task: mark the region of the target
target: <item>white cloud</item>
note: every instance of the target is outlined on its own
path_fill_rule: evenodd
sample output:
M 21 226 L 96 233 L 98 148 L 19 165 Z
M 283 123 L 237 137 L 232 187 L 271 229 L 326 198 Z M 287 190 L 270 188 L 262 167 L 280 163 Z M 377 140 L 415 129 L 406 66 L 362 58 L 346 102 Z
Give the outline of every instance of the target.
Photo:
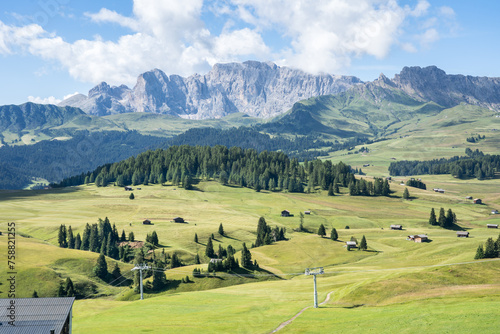
M 429 2 L 425 0 L 420 0 L 417 5 L 414 9 L 410 11 L 410 15 L 417 17 L 420 17 L 426 14 L 430 6 Z
M 102 24 L 116 24 L 131 30 L 115 41 L 103 40 L 99 35 L 90 40 L 84 39 L 68 42 L 62 36 L 47 32 L 39 25 L 33 24 L 20 27 L 6 25 L 0 21 L 0 54 L 26 52 L 44 59 L 57 62 L 78 80 L 95 84 L 104 81 L 113 84 L 134 85 L 138 74 L 157 67 L 169 73 L 184 75 L 206 71 L 216 62 L 241 61 L 246 59 L 271 60 L 315 73 L 322 72 L 336 73 L 344 71 L 349 67 L 352 58 L 368 55 L 378 58 L 386 57 L 392 46 L 397 45 L 408 52 L 416 52 L 415 44 L 399 40 L 404 28 L 403 23 L 409 16 L 414 20 L 425 20 L 430 6 L 427 1 L 422 0 L 413 8 L 399 6 L 396 0 L 316 0 L 314 4 L 301 0 L 218 0 L 212 1 L 200 0 L 167 1 L 161 0 L 134 0 L 133 15 L 127 16 L 103 7 L 96 13 L 85 13 L 91 22 Z M 216 35 L 208 29 L 202 19 L 203 10 L 217 11 L 215 16 L 224 23 L 224 29 Z M 417 39 L 423 45 L 428 45 L 439 38 L 439 31 L 432 25 L 422 29 Z M 271 44 L 266 44 L 265 34 L 270 31 L 281 36 L 286 43 L 273 49 Z M 440 12 L 449 14 L 452 9 L 441 7 Z
M 455 12 L 451 7 L 447 6 L 443 6 L 439 8 L 441 15 L 451 18 L 455 17 Z
M 405 51 L 411 53 L 416 53 L 418 51 L 417 49 L 412 43 L 406 42 L 401 44 L 401 48 Z
M 56 98 L 53 96 L 48 97 L 44 98 L 38 97 L 28 96 L 28 102 L 32 102 L 38 104 L 53 104 L 55 105 L 62 101 L 61 100 Z
M 440 38 L 439 32 L 435 29 L 431 28 L 426 30 L 423 34 L 419 35 L 418 38 L 420 42 L 423 47 L 429 47 L 429 45 L 439 40 Z
M 131 18 L 123 16 L 114 11 L 109 10 L 103 7 L 98 13 L 85 13 L 85 15 L 89 17 L 93 21 L 99 23 L 115 23 L 125 27 L 127 27 L 135 31 L 138 31 L 138 26 L 137 21 Z

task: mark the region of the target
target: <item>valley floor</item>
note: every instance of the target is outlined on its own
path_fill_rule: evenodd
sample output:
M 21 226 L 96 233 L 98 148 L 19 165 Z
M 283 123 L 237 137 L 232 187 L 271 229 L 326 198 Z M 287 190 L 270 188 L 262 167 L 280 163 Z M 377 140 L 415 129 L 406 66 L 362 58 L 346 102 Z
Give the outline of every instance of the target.
M 500 209 L 500 180 L 458 181 L 449 176 L 424 176 L 428 189 L 436 187 L 447 189 L 445 194 L 409 188 L 413 200 L 403 200 L 399 177 L 391 183 L 392 197 L 351 197 L 345 194 L 329 197 L 324 190 L 309 194 L 256 192 L 249 189 L 223 186 L 213 181 L 199 183 L 192 192 L 170 186 L 141 186 L 142 190 L 134 190 L 135 199 L 131 200 L 123 188 L 86 186 L 40 191 L 0 191 L 0 231 L 6 231 L 7 222 L 16 221 L 19 271 L 18 297 L 30 297 L 34 289 L 43 297 L 57 289 L 59 280 L 70 276 L 77 284 L 95 284 L 96 291 L 74 304 L 74 333 L 117 333 L 122 332 L 175 333 L 269 333 L 313 303 L 313 278 L 303 275 L 305 268 L 323 266 L 326 274 L 318 276 L 319 301 L 329 300 L 317 309 L 309 308 L 278 332 L 289 333 L 362 332 L 385 333 L 447 332 L 462 333 L 496 333 L 500 327 L 500 259 L 473 261 L 477 247 L 489 238 L 498 239 L 500 229 L 486 229 L 486 223 L 500 224 L 500 216 L 491 215 L 492 209 Z M 119 231 L 134 232 L 137 240 L 144 240 L 147 234 L 156 231 L 166 252 L 176 252 L 185 264 L 193 264 L 194 254 L 204 255 L 206 239 L 222 224 L 227 235 L 215 237 L 214 247 L 231 245 L 239 251 L 243 242 L 250 246 L 254 241 L 258 219 L 262 216 L 272 226 L 286 227 L 288 240 L 251 249 L 252 256 L 264 270 L 249 278 L 220 274 L 218 278 L 201 278 L 159 294 L 147 294 L 142 302 L 130 287 L 109 285 L 92 277 L 90 273 L 98 254 L 85 251 L 57 248 L 57 232 L 60 224 L 71 225 L 75 234 L 82 231 L 84 226 L 107 216 Z M 450 208 L 457 214 L 459 228 L 470 232 L 470 238 L 457 238 L 456 231 L 428 225 L 430 208 L 439 211 L 439 207 Z M 368 251 L 347 251 L 344 242 L 355 236 L 359 242 L 363 235 L 367 239 Z M 167 270 L 166 278 L 176 280 L 191 274 L 194 265 Z M 339 232 L 339 242 L 320 237 L 315 233 L 323 223 L 329 236 L 332 227 Z M 432 242 L 419 244 L 407 240 L 408 235 L 426 233 Z M 304 226 L 313 233 L 294 232 L 300 223 L 299 212 L 312 211 L 304 217 Z M 482 198 L 485 205 L 475 205 L 464 198 L 469 195 Z M 119 263 L 123 276 L 130 277 L 131 264 Z M 184 217 L 189 224 L 175 224 L 169 221 L 178 216 Z M 280 211 L 289 209 L 295 217 L 280 217 Z M 403 230 L 391 231 L 390 224 L 403 224 Z M 6 249 L 6 235 L 0 237 L 0 249 Z M 5 283 L 6 273 L 2 264 L 0 279 Z M 4 285 L 0 285 L 0 298 L 6 298 Z M 143 219 L 151 219 L 153 226 L 142 225 Z M 1 252 L 0 261 L 6 264 L 6 252 Z M 196 232 L 200 243 L 192 241 Z

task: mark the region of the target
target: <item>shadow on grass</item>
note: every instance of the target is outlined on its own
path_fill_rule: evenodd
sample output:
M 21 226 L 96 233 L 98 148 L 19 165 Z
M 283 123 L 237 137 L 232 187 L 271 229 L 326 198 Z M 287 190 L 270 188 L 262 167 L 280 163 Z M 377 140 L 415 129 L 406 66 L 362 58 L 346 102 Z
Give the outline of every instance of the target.
M 351 306 L 346 306 L 342 308 L 348 309 L 352 309 L 364 306 L 366 304 L 355 304 Z

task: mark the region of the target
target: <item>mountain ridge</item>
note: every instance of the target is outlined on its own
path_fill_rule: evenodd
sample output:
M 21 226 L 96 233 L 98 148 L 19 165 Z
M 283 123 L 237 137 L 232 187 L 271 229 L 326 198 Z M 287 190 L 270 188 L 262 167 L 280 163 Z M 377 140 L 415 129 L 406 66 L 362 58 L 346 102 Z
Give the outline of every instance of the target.
M 58 105 L 78 107 L 89 114 L 102 116 L 112 114 L 130 112 L 148 112 L 175 115 L 185 118 L 196 119 L 219 118 L 238 112 L 261 118 L 269 118 L 280 114 L 290 109 L 295 102 L 314 96 L 334 94 L 341 92 L 362 81 L 356 77 L 326 74 L 312 75 L 300 70 L 284 67 L 268 62 L 247 61 L 242 63 L 215 64 L 210 72 L 204 75 L 195 74 L 186 78 L 176 75 L 168 75 L 158 69 L 153 69 L 138 76 L 137 83 L 132 89 L 124 85 L 112 87 L 103 82 L 91 89 L 87 97 L 81 95 L 64 100 Z

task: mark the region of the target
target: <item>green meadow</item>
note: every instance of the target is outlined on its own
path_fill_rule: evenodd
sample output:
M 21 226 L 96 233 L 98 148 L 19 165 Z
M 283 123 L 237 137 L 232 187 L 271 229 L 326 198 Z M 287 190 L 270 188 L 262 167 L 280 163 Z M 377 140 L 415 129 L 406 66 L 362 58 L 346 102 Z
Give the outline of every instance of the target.
M 402 200 L 404 178 L 395 178 L 391 183 L 391 197 L 351 197 L 341 188 L 342 195 L 330 197 L 322 189 L 310 194 L 258 192 L 246 188 L 226 187 L 214 181 L 201 181 L 191 192 L 174 186 L 149 185 L 134 189 L 135 200 L 129 200 L 129 192 L 114 186 L 99 188 L 93 185 L 36 191 L 0 191 L 1 231 L 6 231 L 7 222 L 16 222 L 17 238 L 18 297 L 30 297 L 34 289 L 41 297 L 55 294 L 61 280 L 69 277 L 87 292 L 87 299 L 75 301 L 73 322 L 75 333 L 117 333 L 136 328 L 138 332 L 158 333 L 173 332 L 191 333 L 206 332 L 269 333 L 303 309 L 308 308 L 280 331 L 292 333 L 342 331 L 352 333 L 369 331 L 382 333 L 427 331 L 468 333 L 475 332 L 495 333 L 500 325 L 497 312 L 500 301 L 500 260 L 473 261 L 476 249 L 490 237 L 497 239 L 500 230 L 486 228 L 487 223 L 500 223 L 499 216 L 491 215 L 491 209 L 500 209 L 500 179 L 460 181 L 448 175 L 422 177 L 428 188 L 438 187 L 447 190 L 444 194 L 409 187 L 411 200 Z M 60 224 L 71 225 L 74 233 L 82 232 L 85 225 L 107 216 L 119 231 L 134 232 L 136 240 L 144 240 L 147 234 L 156 231 L 162 248 L 154 252 L 176 253 L 187 266 L 165 271 L 168 279 L 173 282 L 166 291 L 154 294 L 146 293 L 142 302 L 131 287 L 104 283 L 93 276 L 92 269 L 98 254 L 85 251 L 57 248 L 57 231 Z M 262 215 L 271 226 L 285 227 L 288 240 L 252 249 L 252 259 L 257 260 L 261 269 L 248 275 L 233 275 L 218 273 L 216 277 L 192 278 L 193 267 L 206 268 L 206 265 L 193 265 L 196 253 L 204 260 L 205 241 L 214 233 L 214 247 L 231 245 L 239 251 L 244 241 L 249 246 L 255 241 L 257 222 Z M 456 212 L 459 227 L 470 232 L 471 238 L 456 238 L 456 231 L 428 225 L 430 208 L 437 210 L 442 207 Z M 318 309 L 309 308 L 313 303 L 312 278 L 302 274 L 305 268 L 323 266 L 326 274 L 318 276 L 319 302 L 329 299 Z M 353 237 L 359 240 L 365 235 L 369 251 L 347 251 L 343 243 Z M 332 228 L 336 228 L 339 235 L 338 242 L 316 235 L 320 223 L 325 225 L 328 237 Z M 408 235 L 426 233 L 432 242 L 420 244 L 406 240 Z M 300 223 L 300 212 L 308 210 L 312 214 L 304 216 L 304 225 L 310 232 L 295 232 Z M 123 277 L 132 278 L 131 265 L 119 262 Z M 475 205 L 464 196 L 481 197 L 485 205 Z M 175 224 L 170 221 L 177 216 L 183 217 L 188 224 Z M 390 231 L 390 224 L 403 224 L 403 231 Z M 280 217 L 280 211 L 289 209 L 294 217 Z M 0 248 L 6 249 L 6 233 L 0 237 Z M 226 233 L 224 237 L 216 233 L 221 222 Z M 1 297 L 6 298 L 6 285 L 0 285 Z M 1 269 L 0 280 L 5 283 L 6 270 Z M 154 225 L 142 225 L 143 219 L 150 219 Z M 180 283 L 185 276 L 189 276 L 192 283 Z M 109 271 L 116 261 L 107 258 Z M 6 264 L 6 253 L 2 251 L 0 260 Z M 192 241 L 196 232 L 200 243 Z

